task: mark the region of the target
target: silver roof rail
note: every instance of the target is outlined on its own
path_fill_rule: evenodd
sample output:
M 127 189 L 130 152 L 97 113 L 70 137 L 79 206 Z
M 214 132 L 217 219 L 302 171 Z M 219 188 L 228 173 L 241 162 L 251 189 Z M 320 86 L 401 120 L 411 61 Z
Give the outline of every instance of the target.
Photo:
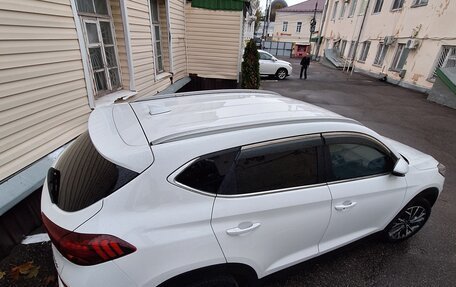
M 348 118 L 334 118 L 329 117 L 325 118 L 321 118 L 315 119 L 311 118 L 305 119 L 287 119 L 275 120 L 267 122 L 254 122 L 246 123 L 243 125 L 227 125 L 223 126 L 211 127 L 204 128 L 186 131 L 173 134 L 158 138 L 150 142 L 151 145 L 155 145 L 189 139 L 204 136 L 240 130 L 244 130 L 248 129 L 266 127 L 283 125 L 292 124 L 296 124 L 318 122 L 326 121 L 337 122 L 341 122 L 357 124 L 361 125 L 361 123 L 355 120 Z
M 146 101 L 163 99 L 179 97 L 195 96 L 202 95 L 215 94 L 213 95 L 221 94 L 225 94 L 229 93 L 233 94 L 237 93 L 238 94 L 267 94 L 281 96 L 281 95 L 275 92 L 263 90 L 243 89 L 221 89 L 217 90 L 208 90 L 188 92 L 177 93 L 158 95 L 152 95 L 141 97 L 133 102 L 139 102 Z

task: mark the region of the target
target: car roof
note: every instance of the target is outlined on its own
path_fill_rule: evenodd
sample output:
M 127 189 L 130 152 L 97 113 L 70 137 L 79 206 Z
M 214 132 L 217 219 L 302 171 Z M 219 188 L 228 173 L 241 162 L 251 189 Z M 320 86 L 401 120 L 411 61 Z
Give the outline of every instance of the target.
M 168 95 L 147 97 L 132 103 L 131 105 L 144 131 L 148 140 L 153 145 L 206 134 L 221 133 L 229 131 L 274 125 L 279 125 L 298 122 L 335 121 L 357 122 L 322 108 L 300 101 L 282 96 L 273 92 L 258 90 L 213 90 L 203 92 L 181 93 Z

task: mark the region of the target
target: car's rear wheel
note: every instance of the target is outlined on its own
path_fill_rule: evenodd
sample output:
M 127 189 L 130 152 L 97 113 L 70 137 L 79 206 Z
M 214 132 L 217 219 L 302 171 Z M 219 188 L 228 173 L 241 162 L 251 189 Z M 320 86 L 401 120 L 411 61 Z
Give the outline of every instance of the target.
M 287 70 L 283 68 L 280 68 L 276 73 L 276 77 L 280 80 L 282 80 L 286 78 L 287 76 Z
M 406 207 L 404 207 L 385 229 L 384 232 L 386 239 L 391 242 L 397 242 L 402 241 L 409 238 L 418 232 L 424 225 L 427 221 L 430 215 L 431 211 L 431 206 L 427 200 L 423 198 L 418 198 L 409 203 Z
M 230 275 L 220 275 L 212 277 L 208 277 L 194 283 L 187 285 L 187 287 L 238 287 L 240 286 L 236 279 L 232 276 Z

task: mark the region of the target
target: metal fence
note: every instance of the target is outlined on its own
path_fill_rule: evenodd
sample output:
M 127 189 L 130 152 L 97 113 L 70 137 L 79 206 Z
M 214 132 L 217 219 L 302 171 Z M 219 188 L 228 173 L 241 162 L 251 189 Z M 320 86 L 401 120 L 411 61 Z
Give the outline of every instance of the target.
M 286 42 L 268 41 L 264 41 L 263 44 L 263 49 L 273 55 L 278 56 L 286 56 L 291 57 L 292 53 L 292 43 L 290 42 Z

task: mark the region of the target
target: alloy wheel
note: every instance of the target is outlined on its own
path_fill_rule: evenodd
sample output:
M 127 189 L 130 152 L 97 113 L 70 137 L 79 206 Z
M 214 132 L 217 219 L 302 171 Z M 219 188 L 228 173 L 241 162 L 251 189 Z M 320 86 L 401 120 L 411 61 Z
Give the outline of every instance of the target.
M 393 223 L 390 229 L 389 228 L 388 234 L 391 239 L 398 240 L 407 238 L 412 235 L 416 232 L 423 226 L 426 221 L 427 217 L 427 212 L 425 208 L 421 206 L 410 206 L 399 215 Z
M 277 77 L 281 80 L 285 79 L 286 75 L 287 77 L 287 73 L 284 69 L 280 69 L 277 73 Z

